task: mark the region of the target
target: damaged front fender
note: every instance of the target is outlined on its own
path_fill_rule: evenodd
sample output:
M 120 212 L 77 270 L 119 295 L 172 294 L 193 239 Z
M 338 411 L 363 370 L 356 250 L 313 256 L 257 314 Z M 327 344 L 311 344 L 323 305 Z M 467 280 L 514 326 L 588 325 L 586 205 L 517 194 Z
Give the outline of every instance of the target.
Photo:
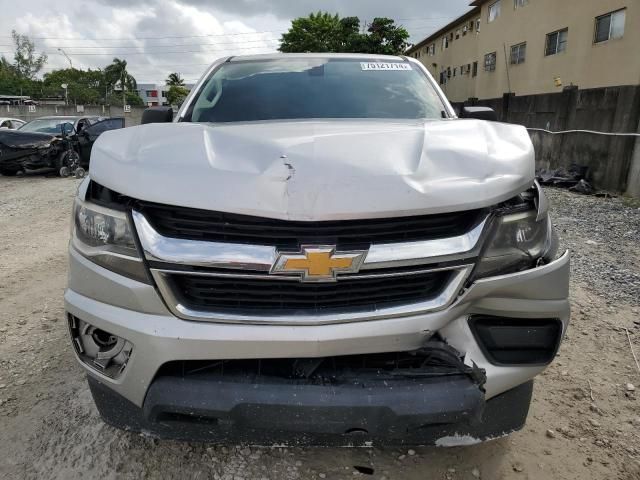
M 0 172 L 7 174 L 15 173 L 22 170 L 51 167 L 56 156 L 60 152 L 61 140 L 55 136 L 47 134 L 15 131 L 9 130 L 0 130 Z

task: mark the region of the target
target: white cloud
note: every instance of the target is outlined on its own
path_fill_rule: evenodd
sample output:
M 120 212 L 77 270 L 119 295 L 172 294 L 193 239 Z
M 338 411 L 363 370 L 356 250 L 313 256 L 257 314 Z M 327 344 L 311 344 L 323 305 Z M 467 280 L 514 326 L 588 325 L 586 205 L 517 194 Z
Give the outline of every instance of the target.
M 291 18 L 321 9 L 338 13 L 342 16 L 358 16 L 364 21 L 375 16 L 386 16 L 399 19 L 412 35 L 412 41 L 417 41 L 466 10 L 469 0 L 406 0 L 394 3 L 386 0 L 215 0 L 107 0 L 30 0 L 26 2 L 3 2 L 0 18 L 0 52 L 11 58 L 10 32 L 13 28 L 35 40 L 38 50 L 45 51 L 50 56 L 45 71 L 68 67 L 68 61 L 56 49 L 63 48 L 72 59 L 75 68 L 103 68 L 116 56 L 127 60 L 131 72 L 139 82 L 162 82 L 171 71 L 178 71 L 189 81 L 195 81 L 212 61 L 221 56 L 260 53 L 276 50 L 281 33 L 289 27 Z
M 86 8 L 68 9 L 60 13 L 42 12 L 27 12 L 16 18 L 13 28 L 35 40 L 38 51 L 47 52 L 49 59 L 44 72 L 68 67 L 68 61 L 57 49 L 61 48 L 69 55 L 75 68 L 103 68 L 116 56 L 127 60 L 130 71 L 139 82 L 162 82 L 170 72 L 177 71 L 188 81 L 195 81 L 211 62 L 222 56 L 268 52 L 277 50 L 279 33 L 260 33 L 243 21 L 227 17 L 205 9 L 181 4 L 176 1 L 166 1 L 157 4 L 132 7 L 107 8 L 98 3 L 92 11 Z M 287 26 L 277 21 L 271 23 L 271 30 L 283 30 Z M 11 30 L 0 24 L 4 31 Z

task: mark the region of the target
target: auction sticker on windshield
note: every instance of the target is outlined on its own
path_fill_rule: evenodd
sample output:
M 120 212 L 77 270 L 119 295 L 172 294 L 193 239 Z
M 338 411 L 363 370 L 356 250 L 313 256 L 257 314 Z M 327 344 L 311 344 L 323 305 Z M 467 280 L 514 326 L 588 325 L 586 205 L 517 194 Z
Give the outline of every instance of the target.
M 391 70 L 395 71 L 402 70 L 412 70 L 411 66 L 406 63 L 395 63 L 373 62 L 361 62 L 361 70 Z

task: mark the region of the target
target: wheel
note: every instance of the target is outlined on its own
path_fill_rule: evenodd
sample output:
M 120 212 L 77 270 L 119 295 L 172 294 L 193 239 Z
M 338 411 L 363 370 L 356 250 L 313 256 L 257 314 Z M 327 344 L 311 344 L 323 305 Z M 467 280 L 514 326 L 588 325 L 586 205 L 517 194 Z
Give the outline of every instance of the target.
M 78 167 L 75 171 L 75 178 L 79 179 L 84 178 L 84 177 L 86 173 L 84 168 L 80 167 Z
M 64 167 L 68 167 L 70 171 L 74 171 L 79 166 L 80 160 L 79 154 L 73 150 L 67 150 L 60 154 L 56 161 L 56 165 L 59 171 Z
M 59 170 L 59 175 L 64 178 L 68 177 L 70 175 L 70 171 L 69 167 L 65 166 L 62 166 Z

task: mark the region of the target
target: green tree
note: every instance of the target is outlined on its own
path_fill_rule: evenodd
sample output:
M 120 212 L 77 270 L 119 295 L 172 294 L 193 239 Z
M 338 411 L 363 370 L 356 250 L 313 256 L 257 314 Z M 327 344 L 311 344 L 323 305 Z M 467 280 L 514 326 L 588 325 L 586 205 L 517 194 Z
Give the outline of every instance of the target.
M 38 99 L 42 94 L 42 85 L 40 81 L 27 78 L 20 73 L 5 57 L 0 57 L 0 93 L 12 95 L 27 95 Z
M 340 19 L 337 14 L 332 16 L 328 13 L 319 12 L 305 17 L 301 17 L 293 20 L 290 29 L 282 35 L 279 50 L 283 52 L 338 52 L 392 54 L 402 54 L 409 45 L 407 41 L 409 34 L 403 27 L 396 26 L 391 18 L 377 18 L 368 26 L 367 33 L 360 33 L 360 20 L 356 17 L 347 17 Z
M 189 93 L 189 89 L 184 86 L 178 85 L 171 85 L 168 90 L 166 95 L 168 103 L 171 105 L 175 105 L 180 106 Z
M 39 72 L 47 61 L 47 55 L 43 54 L 37 55 L 35 53 L 35 46 L 34 42 L 30 40 L 28 36 L 19 34 L 14 30 L 12 30 L 12 37 L 15 45 L 14 62 L 14 67 L 18 73 L 28 79 L 33 80 L 38 72 Z
M 183 86 L 185 85 L 184 81 L 179 73 L 175 72 L 169 74 L 166 80 L 166 84 L 171 87 L 172 86 Z
M 407 41 L 410 35 L 405 28 L 394 25 L 394 20 L 386 18 L 375 18 L 369 26 L 368 30 L 369 34 L 366 39 L 366 53 L 393 55 L 402 54 L 410 45 Z
M 112 63 L 104 68 L 104 73 L 107 84 L 113 89 L 119 87 L 121 91 L 123 105 L 125 105 L 128 97 L 127 93 L 135 92 L 137 87 L 137 83 L 135 79 L 127 70 L 127 61 L 116 58 L 114 58 Z
M 341 51 L 341 44 L 340 39 L 343 34 L 343 26 L 337 14 L 333 16 L 326 12 L 320 12 L 316 13 L 312 13 L 307 17 L 301 17 L 293 20 L 289 31 L 282 35 L 279 51 L 287 53 L 306 52 L 332 52 Z
M 106 96 L 107 86 L 104 73 L 100 70 L 82 70 L 69 68 L 56 70 L 44 75 L 43 85 L 46 96 L 54 96 L 61 95 L 63 91 L 61 85 L 67 84 L 68 95 L 69 99 L 72 104 L 98 104 Z
M 125 92 L 124 100 L 121 92 L 116 91 L 109 93 L 106 99 L 106 103 L 110 105 L 116 105 L 124 102 L 125 105 L 138 106 L 145 106 L 144 102 L 140 96 L 135 92 Z

